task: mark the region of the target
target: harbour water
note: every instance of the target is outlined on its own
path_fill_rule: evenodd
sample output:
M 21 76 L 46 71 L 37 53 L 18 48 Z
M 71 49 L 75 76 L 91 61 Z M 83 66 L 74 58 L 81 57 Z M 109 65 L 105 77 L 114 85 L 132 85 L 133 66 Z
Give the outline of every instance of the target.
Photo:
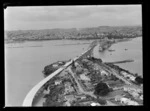
M 119 42 L 113 45 L 108 49 L 103 52 L 98 52 L 97 50 L 99 49 L 95 49 L 94 51 L 95 55 L 94 56 L 98 58 L 100 58 L 105 62 L 124 61 L 122 60 L 134 60 L 134 62 L 130 62 L 118 64 L 115 65 L 117 65 L 124 69 L 128 70 L 133 73 L 137 73 L 142 76 L 143 76 L 143 70 L 142 53 L 142 37 L 138 37 L 136 38 L 135 38 L 130 41 L 123 42 Z M 114 51 L 109 51 L 109 50 L 113 50 Z
M 57 61 L 66 60 L 71 59 L 79 55 L 87 49 L 89 45 L 93 40 L 81 40 L 83 41 L 77 40 L 55 40 L 51 41 L 34 41 L 30 42 L 18 43 L 5 44 L 5 101 L 6 101 L 5 105 L 8 106 L 21 106 L 24 99 L 26 95 L 30 90 L 33 86 L 35 86 L 38 82 L 44 78 L 42 71 L 44 67 L 45 66 Z M 98 49 L 95 48 L 94 52 L 94 56 L 102 59 L 103 61 L 110 62 L 128 59 L 132 59 L 135 61 L 128 63 L 118 64 L 119 66 L 128 70 L 132 72 L 137 72 L 137 73 L 142 75 L 142 38 L 140 37 L 127 42 L 122 42 L 115 44 L 110 47 L 110 49 L 114 49 L 116 51 L 110 52 L 107 49 L 105 52 L 101 53 L 98 52 Z
M 57 61 L 66 60 L 72 59 L 73 58 L 79 55 L 86 50 L 86 49 L 92 41 L 84 41 L 58 40 L 54 40 L 52 41 L 36 41 L 21 43 L 6 44 L 5 47 L 5 105 L 8 106 L 21 106 L 26 95 L 31 89 L 34 86 L 41 80 L 44 78 L 42 72 L 45 66 Z

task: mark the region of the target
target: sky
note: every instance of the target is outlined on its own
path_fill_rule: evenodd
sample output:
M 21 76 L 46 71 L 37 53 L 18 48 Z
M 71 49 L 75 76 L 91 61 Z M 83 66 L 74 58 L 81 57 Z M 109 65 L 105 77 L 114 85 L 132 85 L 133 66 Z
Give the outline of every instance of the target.
M 86 5 L 80 6 L 25 6 L 11 7 L 7 7 L 4 11 L 4 29 L 7 30 L 33 30 L 44 29 L 63 28 L 84 28 L 88 27 L 107 26 L 125 26 L 138 25 L 142 25 L 142 14 L 141 5 Z

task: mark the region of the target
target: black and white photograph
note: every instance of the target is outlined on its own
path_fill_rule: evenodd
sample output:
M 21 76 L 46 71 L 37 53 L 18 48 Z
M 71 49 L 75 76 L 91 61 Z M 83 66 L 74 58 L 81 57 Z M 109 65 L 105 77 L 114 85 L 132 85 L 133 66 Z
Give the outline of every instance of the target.
M 64 5 L 42 6 L 8 6 L 4 11 L 4 53 L 5 71 L 4 69 L 5 77 L 5 107 L 54 107 L 52 106 L 59 107 L 86 106 L 90 107 L 113 106 L 143 106 L 143 68 L 142 25 L 142 4 L 129 4 L 123 5 Z

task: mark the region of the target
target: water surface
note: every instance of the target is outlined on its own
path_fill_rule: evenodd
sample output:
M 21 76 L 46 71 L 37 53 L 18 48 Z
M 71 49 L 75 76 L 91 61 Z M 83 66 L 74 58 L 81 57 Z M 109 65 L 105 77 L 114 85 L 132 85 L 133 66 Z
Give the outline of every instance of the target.
M 48 65 L 54 62 L 58 61 L 71 59 L 79 55 L 87 49 L 89 45 L 93 40 L 53 40 L 51 41 L 36 41 L 20 43 L 15 43 L 5 44 L 5 90 L 5 94 L 6 106 L 21 106 L 25 97 L 30 90 L 40 81 L 44 78 L 42 72 L 44 66 Z M 110 49 L 114 49 L 116 51 L 110 52 L 107 49 L 105 52 L 101 53 L 98 52 L 98 47 L 94 49 L 94 56 L 102 59 L 103 61 L 108 62 L 123 60 L 128 59 L 132 59 L 135 61 L 133 62 L 121 64 L 118 64 L 119 66 L 128 70 L 132 72 L 136 73 L 143 75 L 142 72 L 142 38 L 140 37 L 127 42 L 122 42 L 115 44 L 110 47 Z
M 107 50 L 103 52 L 100 53 L 96 51 L 99 49 L 95 49 L 95 56 L 102 59 L 105 62 L 111 62 L 124 60 L 131 59 L 135 61 L 133 62 L 124 63 L 120 64 L 115 64 L 123 68 L 128 70 L 133 73 L 138 73 L 139 75 L 143 75 L 143 69 L 142 65 L 143 67 L 142 56 L 142 37 L 138 37 L 131 40 L 132 41 L 120 42 L 115 44 L 110 47 L 109 49 L 114 50 L 116 51 L 109 52 L 111 51 Z
M 26 95 L 30 90 L 35 85 L 44 78 L 42 73 L 44 66 L 48 65 L 54 62 L 58 61 L 71 59 L 81 54 L 81 53 L 90 45 L 86 43 L 90 43 L 93 41 L 86 40 L 88 41 L 81 40 L 83 41 L 75 40 L 77 41 L 69 40 L 55 40 L 51 41 L 36 41 L 21 43 L 17 43 L 5 44 L 5 83 L 6 87 L 5 92 L 6 101 L 5 105 L 8 106 L 21 106 Z

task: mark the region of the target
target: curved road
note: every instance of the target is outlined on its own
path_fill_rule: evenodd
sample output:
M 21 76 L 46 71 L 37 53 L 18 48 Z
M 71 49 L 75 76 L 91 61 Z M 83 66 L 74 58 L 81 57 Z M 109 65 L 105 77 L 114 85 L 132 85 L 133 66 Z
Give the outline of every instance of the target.
M 90 52 L 91 54 L 91 52 L 96 45 L 97 45 L 97 41 L 93 41 L 89 47 L 88 50 L 83 53 L 79 56 L 68 62 L 63 66 L 65 67 L 62 67 L 57 70 L 41 81 L 36 85 L 32 88 L 26 96 L 23 102 L 23 106 L 32 106 L 34 98 L 37 92 L 42 88 L 45 83 L 46 83 L 52 78 L 61 72 L 72 64 L 73 62 L 74 60 L 74 62 L 80 59 L 85 56 L 89 55 Z
M 80 91 L 81 92 L 85 94 L 93 97 L 96 98 L 95 94 L 94 96 L 92 92 L 88 92 L 84 91 L 84 90 L 80 84 L 75 76 L 75 75 L 72 71 L 69 66 L 74 62 L 86 56 L 88 56 L 92 54 L 95 58 L 99 58 L 98 54 L 99 50 L 100 43 L 99 45 L 98 42 L 99 41 L 95 41 L 93 42 L 92 42 L 88 49 L 88 50 L 83 53 L 78 57 L 75 58 L 64 65 L 66 67 L 62 67 L 55 71 L 55 72 L 51 74 L 40 82 L 34 87 L 32 88 L 25 98 L 23 104 L 23 106 L 32 106 L 33 100 L 36 94 L 43 85 L 52 78 L 58 74 L 65 69 L 68 68 L 68 70 L 71 74 L 72 76 L 75 80 L 77 84 Z M 105 64 L 102 64 L 102 67 L 106 67 L 104 68 L 109 72 L 113 74 L 118 78 L 122 80 L 127 84 L 132 85 L 131 83 L 122 77 L 123 76 L 118 75 L 116 71 Z M 109 101 L 106 101 L 110 104 L 108 105 L 116 105 L 114 104 Z M 97 53 L 94 53 L 95 52 Z

